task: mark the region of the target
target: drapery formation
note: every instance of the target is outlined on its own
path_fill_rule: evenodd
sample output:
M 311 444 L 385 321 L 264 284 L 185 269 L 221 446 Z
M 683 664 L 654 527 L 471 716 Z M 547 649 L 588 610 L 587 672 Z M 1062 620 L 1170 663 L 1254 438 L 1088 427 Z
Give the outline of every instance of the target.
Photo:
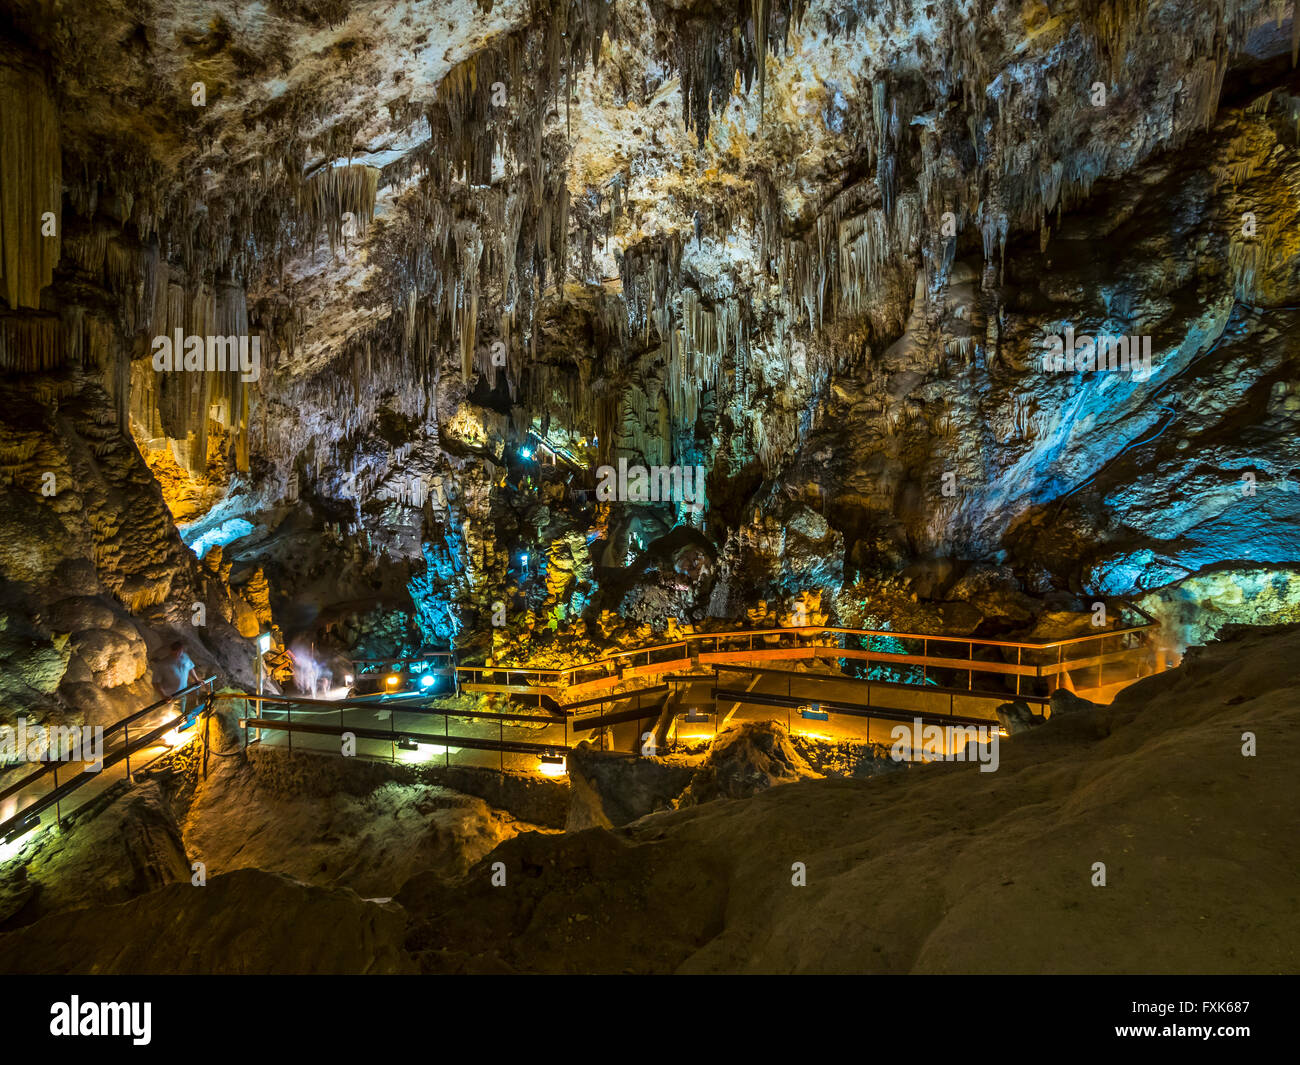
M 43 75 L 10 55 L 0 54 L 0 195 L 0 292 L 8 311 L 0 309 L 0 369 L 23 372 L 47 371 L 61 364 L 67 351 L 59 317 L 39 315 L 42 290 L 50 284 L 61 253 L 62 173 L 58 116 Z

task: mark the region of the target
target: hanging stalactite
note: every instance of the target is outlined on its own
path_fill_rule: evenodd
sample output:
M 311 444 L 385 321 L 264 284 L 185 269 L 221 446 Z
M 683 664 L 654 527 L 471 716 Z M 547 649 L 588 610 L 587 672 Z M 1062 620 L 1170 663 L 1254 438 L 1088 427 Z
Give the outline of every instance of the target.
M 0 292 L 11 309 L 40 307 L 40 290 L 49 285 L 60 256 L 62 197 L 62 179 L 58 116 L 42 75 L 0 55 L 0 194 Z
M 326 230 L 332 255 L 343 238 L 343 221 L 346 214 L 353 215 L 359 236 L 363 234 L 373 218 L 381 170 L 375 167 L 363 165 L 348 165 L 327 168 L 318 172 L 302 183 L 298 197 L 298 207 L 313 242 L 322 227 Z

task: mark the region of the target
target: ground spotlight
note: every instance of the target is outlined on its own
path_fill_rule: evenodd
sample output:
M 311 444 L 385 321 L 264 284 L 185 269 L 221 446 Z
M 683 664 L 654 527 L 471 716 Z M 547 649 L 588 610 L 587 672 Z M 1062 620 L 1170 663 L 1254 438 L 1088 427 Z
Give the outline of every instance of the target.
M 544 754 L 540 757 L 539 770 L 543 775 L 552 776 L 560 776 L 566 774 L 565 757 L 561 754 Z
M 7 833 L 0 842 L 8 843 L 14 841 L 26 833 L 40 825 L 40 817 L 35 815 L 25 819 Z

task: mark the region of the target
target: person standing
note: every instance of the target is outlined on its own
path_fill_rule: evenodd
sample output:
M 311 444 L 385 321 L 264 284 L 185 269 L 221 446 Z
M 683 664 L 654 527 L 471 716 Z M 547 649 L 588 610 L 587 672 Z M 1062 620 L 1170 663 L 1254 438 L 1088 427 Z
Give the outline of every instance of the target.
M 166 653 L 153 670 L 155 690 L 163 697 L 173 696 L 203 679 L 199 674 L 195 664 L 181 641 L 175 641 L 169 647 Z M 180 712 L 185 713 L 188 696 L 180 699 Z M 196 700 L 196 708 L 202 701 Z

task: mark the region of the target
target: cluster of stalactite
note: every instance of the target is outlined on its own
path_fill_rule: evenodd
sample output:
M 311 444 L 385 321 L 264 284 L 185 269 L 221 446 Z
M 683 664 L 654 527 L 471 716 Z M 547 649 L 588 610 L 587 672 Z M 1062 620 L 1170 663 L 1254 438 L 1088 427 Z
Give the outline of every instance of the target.
M 596 47 L 598 32 L 561 42 L 552 32 L 559 23 L 544 19 L 541 35 L 507 37 L 451 71 L 427 117 L 432 133 L 416 214 L 393 232 L 402 349 L 424 367 L 450 346 L 465 379 L 502 373 L 490 359 L 493 340 L 506 343 L 509 393 L 523 409 L 602 429 L 600 439 L 643 453 L 676 454 L 700 413 L 702 395 L 719 388 L 747 404 L 750 384 L 745 369 L 752 314 L 739 312 L 681 273 L 681 244 L 689 235 L 659 237 L 615 253 L 622 286 L 623 316 L 596 300 L 593 316 L 619 325 L 609 330 L 626 361 L 629 343 L 640 353 L 625 371 L 625 395 L 591 387 L 591 364 L 540 365 L 534 308 L 544 293 L 562 291 L 571 250 L 583 283 L 594 286 L 592 247 L 615 229 L 628 200 L 622 174 L 571 207 L 562 174 L 565 145 L 544 137 L 542 116 L 578 55 Z M 870 87 L 871 111 L 857 118 L 860 167 L 874 176 L 836 192 L 796 226 L 786 215 L 778 182 L 758 172 L 752 221 L 762 266 L 777 283 L 780 298 L 774 328 L 783 348 L 793 327 L 817 335 L 845 319 L 868 321 L 867 338 L 895 337 L 906 325 L 917 268 L 926 272 L 925 295 L 941 293 L 959 241 L 972 234 L 987 263 L 1000 263 L 1013 230 L 1038 230 L 1045 246 L 1052 216 L 1072 207 L 1119 161 L 1111 138 L 1080 136 L 1078 117 L 1095 79 L 1121 94 L 1142 89 L 1125 62 L 1140 34 L 1175 32 L 1189 72 L 1161 134 L 1146 147 L 1177 145 L 1216 112 L 1228 57 L 1243 44 L 1251 3 L 1215 0 L 1205 17 L 1186 27 L 1167 27 L 1135 0 L 1103 0 L 1084 11 L 1061 58 L 1013 77 L 994 77 L 980 32 L 987 3 L 952 27 L 944 76 L 933 82 L 883 75 Z M 739 4 L 734 20 L 682 9 L 660 14 L 673 27 L 671 53 L 681 75 L 684 118 L 701 139 L 737 81 L 762 97 L 766 50 L 779 51 L 803 7 Z M 604 8 L 599 5 L 561 24 L 568 29 L 599 25 Z M 1050 76 L 1075 106 L 1043 108 Z M 506 159 L 507 180 L 493 182 L 492 158 Z M 954 93 L 965 97 L 964 111 L 946 106 Z M 975 341 L 967 336 L 957 346 L 965 358 Z M 520 101 L 521 79 L 537 89 Z M 509 106 L 493 101 L 503 85 Z M 808 366 L 819 380 L 826 366 Z
M 8 310 L 0 309 L 0 370 L 31 372 L 53 369 L 63 362 L 67 350 L 59 317 L 40 314 L 42 289 L 49 285 L 60 255 L 62 191 L 62 171 L 58 118 L 44 76 L 16 56 L 0 53 L 0 206 L 0 294 Z
M 501 37 L 448 72 L 424 117 L 431 132 L 426 148 L 384 172 L 384 183 L 419 177 L 416 194 L 402 197 L 394 224 L 383 227 L 375 254 L 392 282 L 392 312 L 403 358 L 412 363 L 415 377 L 428 383 L 446 351 L 453 351 L 466 384 L 479 375 L 494 383 L 504 374 L 511 399 L 522 408 L 597 437 L 603 449 L 621 443 L 619 427 L 629 424 L 625 404 L 588 361 L 558 367 L 538 360 L 541 331 L 533 320 L 537 304 L 548 292 L 562 292 L 570 256 L 570 209 L 563 138 L 544 136 L 546 112 L 557 106 L 578 64 L 597 61 L 602 33 L 616 34 L 605 2 L 539 7 L 531 27 Z M 644 370 L 662 392 L 653 399 L 663 441 L 693 432 L 702 392 L 716 386 L 723 361 L 733 359 L 732 380 L 744 382 L 742 322 L 749 320 L 733 306 L 680 308 L 680 246 L 673 239 L 658 247 L 630 249 L 620 260 L 626 327 L 611 313 L 608 334 L 626 357 L 629 339 L 640 350 L 655 349 Z M 774 8 L 766 1 L 740 4 L 724 38 L 732 64 L 724 71 L 676 26 L 685 102 L 693 128 L 706 135 L 709 109 L 723 106 L 738 70 L 747 86 L 756 79 L 762 96 L 764 48 L 784 48 L 789 26 L 802 14 L 802 3 Z M 582 216 L 607 216 L 606 240 L 626 202 L 626 192 L 617 178 Z M 577 226 L 581 281 L 598 284 L 591 265 L 597 226 L 588 223 Z M 720 343 L 711 316 L 719 317 L 723 334 L 736 341 Z M 505 346 L 505 366 L 499 365 L 500 344 Z
M 807 7 L 806 0 L 791 0 L 773 5 L 772 0 L 736 0 L 733 6 L 725 3 L 716 8 L 696 9 L 674 5 L 665 7 L 660 13 L 661 21 L 672 25 L 672 58 L 680 75 L 683 121 L 703 143 L 709 132 L 712 116 L 727 104 L 738 76 L 746 94 L 756 82 L 761 110 L 765 96 L 767 51 L 782 52 L 787 48 L 789 30 L 800 22 Z
M 526 364 L 537 355 L 536 307 L 546 290 L 563 288 L 568 257 L 569 195 L 564 167 L 567 148 L 562 137 L 545 136 L 546 116 L 564 101 L 579 66 L 596 61 L 612 7 L 607 0 L 581 0 L 571 4 L 537 4 L 529 25 L 502 36 L 453 68 L 441 82 L 437 96 L 422 112 L 430 133 L 424 147 L 384 172 L 385 182 L 418 178 L 415 194 L 403 196 L 394 221 L 377 239 L 374 259 L 382 263 L 390 283 L 392 315 L 400 322 L 400 347 L 426 381 L 445 352 L 453 352 L 465 383 L 480 375 L 493 382 L 503 372 L 512 398 L 517 395 Z M 505 345 L 506 363 L 500 365 L 498 344 Z M 493 175 L 499 162 L 505 173 Z
M 174 439 L 191 473 L 201 477 L 207 469 L 209 423 L 213 420 L 231 431 L 236 469 L 248 470 L 250 389 L 236 360 L 224 370 L 184 371 L 156 371 L 148 358 L 130 363 L 130 415 L 147 437 Z M 251 338 L 245 292 L 241 285 L 228 281 L 213 285 L 201 283 L 188 285 L 172 276 L 172 271 L 163 267 L 155 272 L 153 309 L 149 319 L 159 336 L 173 338 L 178 330 L 187 337 L 236 337 Z
M 77 277 L 109 292 L 115 309 L 87 305 L 33 312 L 52 276 L 60 242 L 38 238 L 41 197 L 60 199 L 58 125 L 41 78 L 23 65 L 0 61 L 0 95 L 6 115 L 0 173 L 0 293 L 26 314 L 0 313 L 0 366 L 33 371 L 71 361 L 101 374 L 123 421 L 129 412 L 154 436 L 183 440 L 193 469 L 204 463 L 209 414 L 231 428 L 246 463 L 250 396 L 233 375 L 155 375 L 146 360 L 149 337 L 183 327 L 188 335 L 245 335 L 250 327 L 243 287 L 265 292 L 289 259 L 325 240 L 337 254 L 348 215 L 362 231 L 372 222 L 379 187 L 414 183 L 371 234 L 370 256 L 384 289 L 366 294 L 391 308 L 387 322 L 349 338 L 324 370 L 303 381 L 277 380 L 274 406 L 252 422 L 268 454 L 293 461 L 316 431 L 295 409 L 340 412 L 340 462 L 375 410 L 375 381 L 397 409 L 425 418 L 445 360 L 457 367 L 463 383 L 504 381 L 515 410 L 554 418 L 610 447 L 676 460 L 688 447 L 710 391 L 722 402 L 749 404 L 751 348 L 759 334 L 774 334 L 783 351 L 796 331 L 811 342 L 809 376 L 824 380 L 820 333 L 863 321 L 871 346 L 904 330 L 918 268 L 928 275 L 924 293 L 940 293 L 959 240 L 998 263 L 1012 232 L 1037 229 L 1047 243 L 1051 216 L 1069 208 L 1118 162 L 1114 137 L 1081 133 L 1078 115 L 1095 80 L 1120 95 L 1141 92 L 1143 78 L 1125 65 L 1141 35 L 1165 35 L 1188 74 L 1150 127 L 1151 144 L 1174 146 L 1215 114 L 1227 64 L 1265 0 L 1211 0 L 1190 24 L 1171 26 L 1141 0 L 1088 0 L 1058 58 L 994 77 L 986 38 L 996 5 L 975 0 L 947 37 L 920 45 L 943 54 L 938 78 L 881 74 L 858 95 L 871 103 L 852 117 L 855 180 L 793 216 L 771 171 L 750 171 L 759 266 L 777 286 L 777 301 L 692 275 L 680 265 L 688 233 L 661 235 L 616 252 L 622 294 L 597 293 L 593 248 L 616 230 L 629 203 L 624 176 L 569 202 L 566 140 L 550 116 L 568 108 L 577 69 L 598 60 L 603 35 L 619 33 L 609 0 L 537 1 L 527 26 L 498 37 L 447 73 L 434 101 L 390 104 L 395 127 L 428 124 L 428 142 L 384 170 L 348 163 L 356 124 L 332 122 L 315 142 L 293 132 L 278 152 L 230 167 L 214 190 L 198 178 L 197 160 L 171 170 L 123 149 L 73 158 L 63 263 Z M 804 1 L 739 0 L 705 9 L 656 8 L 668 59 L 680 73 L 683 118 L 702 143 L 737 82 L 763 102 L 768 52 L 780 53 L 804 13 Z M 570 299 L 577 280 L 599 335 L 596 358 L 561 358 L 549 350 L 537 310 L 547 298 Z M 286 301 L 262 300 L 252 312 L 272 351 L 294 352 L 302 312 Z M 311 128 L 329 117 L 324 105 L 294 91 L 277 111 L 285 129 Z M 1230 252 L 1242 292 L 1250 291 L 1265 243 L 1242 243 Z M 765 466 L 804 426 L 770 422 L 762 438 Z M 1278 109 L 1300 128 L 1300 102 L 1279 95 Z M 903 0 L 884 0 L 874 14 L 913 15 Z M 855 18 L 846 13 L 829 31 L 852 32 Z M 960 237 L 944 234 L 948 212 Z
M 1244 49 L 1251 24 L 1267 7 L 1261 0 L 1210 0 L 1197 18 L 1188 22 L 1181 11 L 1175 23 L 1142 0 L 1093 0 L 1082 8 L 1070 47 L 1057 64 L 1041 64 L 1017 80 L 1002 76 L 990 83 L 975 23 L 957 30 L 951 68 L 960 72 L 966 88 L 965 129 L 939 130 L 949 137 L 967 135 L 976 152 L 978 172 L 965 178 L 966 195 L 947 195 L 952 204 L 963 200 L 979 227 L 987 258 L 1004 254 L 1007 235 L 1012 230 L 1039 230 L 1046 246 L 1049 215 L 1070 210 L 1088 196 L 1097 179 L 1112 171 L 1120 149 L 1111 137 L 1097 136 L 1077 144 L 1077 111 L 1091 107 L 1102 117 L 1107 105 L 1093 101 L 1094 86 L 1100 82 L 1111 100 L 1144 93 L 1143 75 L 1126 64 L 1139 38 L 1160 38 L 1169 42 L 1163 52 L 1185 66 L 1180 93 L 1169 99 L 1142 99 L 1142 104 L 1164 120 L 1153 124 L 1144 150 L 1180 147 L 1190 135 L 1207 128 L 1217 111 L 1229 60 Z M 1057 83 L 1055 94 L 1047 89 L 1049 78 Z M 1069 106 L 1051 105 L 1064 97 Z M 927 202 L 927 224 L 933 219 Z
M 373 217 L 380 173 L 379 168 L 363 165 L 346 165 L 322 169 L 303 182 L 298 194 L 298 204 L 305 220 L 308 238 L 313 241 L 321 228 L 325 228 L 332 255 L 343 238 L 343 223 L 345 215 L 351 215 L 355 220 L 358 236 L 362 236 Z
M 401 318 L 389 318 L 354 336 L 327 364 L 311 374 L 278 374 L 273 388 L 263 388 L 260 402 L 253 411 L 249 435 L 256 453 L 288 479 L 280 487 L 282 497 L 291 502 L 299 498 L 299 475 L 304 473 L 323 494 L 354 501 L 360 521 L 360 506 L 391 472 L 390 460 L 363 446 L 381 408 L 417 424 L 426 424 L 433 418 L 439 366 L 419 363 L 403 354 Z
M 155 337 L 198 336 L 205 342 L 210 335 L 248 337 L 250 333 L 243 287 L 230 281 L 212 285 L 190 280 L 163 260 L 156 236 L 142 244 L 93 197 L 77 201 L 81 209 L 69 217 L 64 262 L 80 285 L 91 285 L 107 294 L 117 314 L 108 316 L 100 306 L 65 305 L 63 312 L 68 362 L 100 377 L 113 402 L 121 430 L 127 432 L 129 416 L 147 438 L 174 438 L 192 473 L 205 472 L 209 417 L 233 430 L 241 469 L 247 466 L 248 387 L 234 365 L 223 372 L 154 371 L 150 355 Z
M 868 337 L 898 336 L 907 322 L 916 268 L 926 271 L 922 295 L 941 297 L 957 248 L 972 229 L 986 263 L 1000 266 L 1012 231 L 1037 231 L 1045 248 L 1052 218 L 1085 200 L 1096 181 L 1126 161 L 1112 137 L 1080 133 L 1079 112 L 1093 106 L 1090 94 L 1099 80 L 1110 94 L 1142 93 L 1143 80 L 1125 66 L 1140 34 L 1173 34 L 1173 54 L 1189 71 L 1174 99 L 1150 103 L 1165 108 L 1167 119 L 1138 151 L 1178 147 L 1216 114 L 1229 58 L 1243 47 L 1257 2 L 1217 0 L 1192 24 L 1167 26 L 1136 0 L 1103 0 L 1083 11 L 1059 60 L 995 78 L 988 65 L 989 48 L 980 39 L 985 4 L 969 19 L 954 24 L 945 76 L 934 82 L 883 75 L 870 88 L 871 112 L 858 119 L 859 168 L 874 176 L 836 192 L 797 228 L 785 212 L 779 183 L 762 173 L 753 176 L 754 212 L 751 220 L 762 268 L 777 281 L 781 309 L 771 327 L 783 339 L 797 325 L 817 335 L 844 319 L 868 321 Z M 703 393 L 719 384 L 717 353 L 684 337 L 697 329 L 701 302 L 680 274 L 671 236 L 627 251 L 618 258 L 630 332 L 644 344 L 658 342 L 672 435 L 693 422 Z M 678 56 L 686 123 L 704 137 L 710 112 L 724 104 L 738 69 L 747 88 L 745 64 L 755 62 L 754 27 L 764 25 L 758 8 L 745 33 L 729 35 L 704 26 Z M 644 373 L 629 389 L 629 423 L 642 419 L 651 439 L 663 419 Z M 1267 241 L 1234 244 L 1232 254 L 1241 292 L 1250 290 L 1256 259 L 1267 254 Z M 737 339 L 734 399 L 749 400 L 741 358 L 749 341 Z M 778 431 L 758 442 L 768 451 L 790 434 Z M 956 353 L 968 360 L 976 338 L 962 337 Z M 964 111 L 947 106 L 953 93 L 965 96 Z M 1073 106 L 1051 106 L 1054 97 L 1073 97 Z M 611 216 L 621 205 L 617 189 L 611 197 Z M 807 368 L 815 377 L 827 368 L 816 363 Z M 997 300 L 996 275 L 988 297 Z

